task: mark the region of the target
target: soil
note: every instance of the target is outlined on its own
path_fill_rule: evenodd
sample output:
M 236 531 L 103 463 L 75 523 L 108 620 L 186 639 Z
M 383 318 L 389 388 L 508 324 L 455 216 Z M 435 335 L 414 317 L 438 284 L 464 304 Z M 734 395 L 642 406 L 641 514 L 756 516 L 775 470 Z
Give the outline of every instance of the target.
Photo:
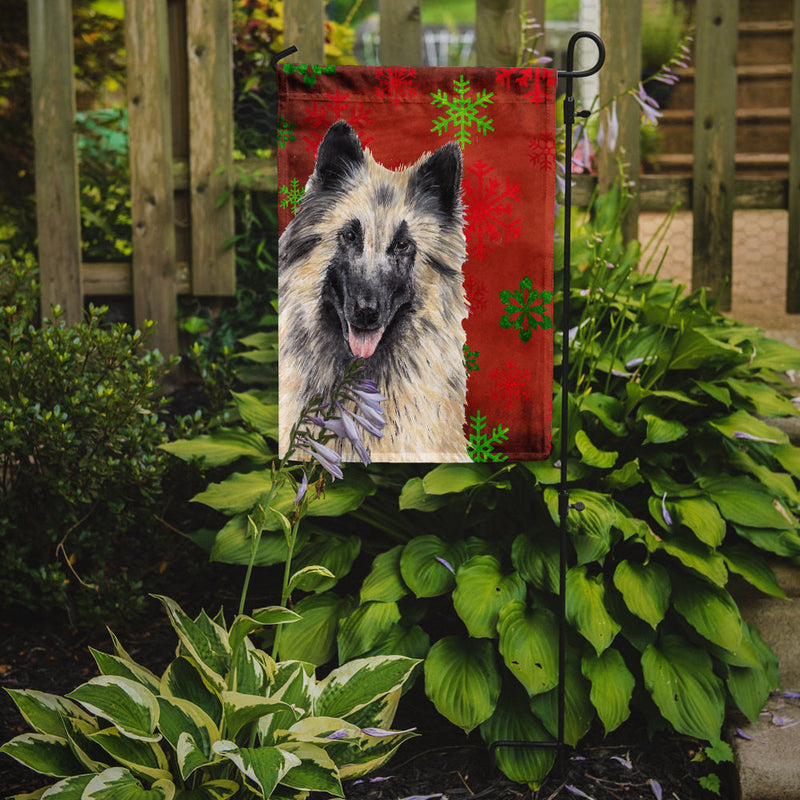
M 704 800 L 715 797 L 700 787 L 699 780 L 712 771 L 722 778 L 721 797 L 735 796 L 731 774 L 701 758 L 701 744 L 688 738 L 662 732 L 649 738 L 645 721 L 635 718 L 605 740 L 600 731 L 593 731 L 576 750 L 565 753 L 565 774 L 556 767 L 538 792 L 508 780 L 492 763 L 492 758 L 475 733 L 470 738 L 438 716 L 418 685 L 404 697 L 394 725 L 399 728 L 416 727 L 421 735 L 402 746 L 394 758 L 375 775 L 359 782 L 344 783 L 348 800 L 399 800 L 403 798 L 465 800 L 552 800 L 556 798 L 633 799 Z M 0 685 L 9 688 L 30 688 L 63 695 L 98 673 L 88 646 L 108 652 L 112 649 L 108 635 L 100 631 L 88 636 L 69 629 L 61 619 L 17 618 L 0 621 Z M 116 626 L 114 631 L 133 658 L 159 674 L 174 656 L 175 636 L 155 599 L 146 625 Z M 214 579 L 185 587 L 176 575 L 171 594 L 190 612 L 195 614 L 211 597 L 235 599 L 239 575 L 215 568 Z M 48 783 L 6 756 L 0 754 L 0 796 L 33 790 Z M 4 742 L 27 729 L 7 693 L 0 693 L 0 741 Z

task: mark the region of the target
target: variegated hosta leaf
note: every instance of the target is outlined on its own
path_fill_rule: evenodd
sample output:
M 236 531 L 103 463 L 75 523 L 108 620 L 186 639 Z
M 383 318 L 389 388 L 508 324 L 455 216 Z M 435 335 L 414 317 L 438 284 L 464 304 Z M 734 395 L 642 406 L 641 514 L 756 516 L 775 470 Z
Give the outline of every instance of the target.
M 719 738 L 724 715 L 724 693 L 721 680 L 714 674 L 711 658 L 706 652 L 694 647 L 681 637 L 669 634 L 663 636 L 660 641 L 649 646 L 642 655 L 642 666 L 645 685 L 662 714 L 679 733 L 697 738 L 713 741 Z
M 234 653 L 247 636 L 266 625 L 271 625 L 295 622 L 300 620 L 301 616 L 292 610 L 279 606 L 271 606 L 254 611 L 252 615 L 238 615 L 231 626 L 228 635 L 229 645 Z
M 628 609 L 655 629 L 665 616 L 669 603 L 671 584 L 669 574 L 664 566 L 652 561 L 647 564 L 641 564 L 623 559 L 616 567 L 613 578 L 614 585 L 621 593 Z
M 53 798 L 53 800 L 81 800 L 85 788 L 96 775 L 94 773 L 69 777 L 59 781 L 46 789 L 41 795 L 40 800 L 48 800 L 48 798 Z M 32 799 L 40 796 L 37 793 L 29 795 L 16 795 L 8 800 L 22 800 L 26 798 Z
M 344 752 L 340 753 L 333 749 L 331 755 L 339 768 L 340 779 L 353 779 L 362 777 L 378 769 L 393 756 L 397 749 L 403 742 L 417 735 L 413 730 L 393 732 L 385 731 L 379 736 L 374 736 L 366 733 L 362 739 L 360 746 L 352 745 Z M 362 729 L 363 734 L 371 729 Z
M 426 693 L 441 714 L 468 733 L 491 716 L 495 709 L 501 690 L 501 678 L 497 666 L 494 644 L 488 640 L 449 636 L 438 640 L 432 647 L 426 659 L 424 668 Z
M 225 728 L 229 736 L 235 737 L 244 726 L 270 714 L 280 711 L 288 711 L 294 713 L 292 707 L 288 703 L 268 697 L 226 691 L 222 693 L 225 723 Z
M 470 635 L 476 638 L 496 638 L 498 613 L 505 604 L 511 601 L 524 599 L 527 589 L 526 584 L 518 572 L 504 575 L 499 562 L 494 556 L 479 555 L 472 558 L 458 569 L 456 576 L 456 588 L 453 594 L 453 604 L 457 614 L 465 624 Z
M 95 719 L 91 723 L 79 718 L 66 717 L 64 721 L 66 733 L 73 752 L 84 767 L 83 772 L 97 773 L 108 767 L 107 763 L 97 760 L 96 756 L 102 756 L 89 737 L 100 729 Z
M 200 708 L 219 726 L 222 720 L 222 703 L 220 695 L 198 668 L 194 662 L 184 657 L 177 657 L 167 668 L 161 678 L 160 693 L 163 697 L 174 697 L 189 701 Z
M 293 710 L 278 711 L 259 720 L 258 731 L 261 743 L 275 744 L 274 735 L 276 731 L 289 729 L 297 720 L 297 715 L 310 713 L 312 702 L 313 687 L 315 686 L 314 667 L 308 663 L 296 661 L 287 661 L 278 663 L 270 695 L 272 699 L 284 702 Z
M 31 733 L 26 733 L 15 737 L 1 746 L 0 751 L 13 758 L 32 770 L 42 774 L 57 777 L 63 777 L 77 775 L 84 773 L 86 768 L 76 759 L 66 739 L 49 734 Z
M 109 721 L 122 733 L 128 737 L 145 741 L 159 741 L 160 735 L 156 730 L 159 712 L 158 704 L 154 695 L 139 683 L 125 677 L 101 675 L 80 686 L 66 696 L 77 701 L 89 712 Z
M 337 797 L 344 797 L 341 783 L 337 766 L 324 749 L 311 743 L 292 741 L 287 741 L 278 746 L 281 750 L 295 756 L 300 760 L 300 764 L 290 769 L 283 777 L 280 782 L 284 785 L 296 790 L 307 791 L 321 791 Z
M 354 660 L 335 669 L 324 679 L 316 684 L 313 709 L 315 715 L 346 718 L 376 700 L 401 688 L 411 675 L 419 661 L 401 656 L 382 656 Z
M 163 596 L 157 596 L 167 611 L 172 625 L 177 634 L 182 646 L 214 686 L 220 690 L 225 686 L 224 676 L 230 668 L 231 651 L 226 630 L 203 614 L 195 621 L 188 617 L 175 601 Z
M 96 662 L 101 673 L 105 675 L 115 675 L 133 680 L 140 683 L 152 692 L 157 694 L 159 687 L 159 678 L 150 671 L 130 659 L 104 653 L 93 648 L 89 648 Z
M 531 712 L 525 692 L 520 686 L 515 686 L 510 682 L 504 688 L 494 714 L 480 726 L 481 736 L 486 744 L 491 746 L 494 742 L 503 741 L 551 742 L 553 739 L 538 719 Z M 555 748 L 539 747 L 512 747 L 506 746 L 495 749 L 495 757 L 497 765 L 507 777 L 514 781 L 525 784 L 534 789 L 538 789 L 543 779 L 549 774 L 555 759 Z
M 12 699 L 28 725 L 37 732 L 62 737 L 66 734 L 62 718 L 69 716 L 91 722 L 92 718 L 78 705 L 72 701 L 56 695 L 34 690 L 5 689 Z
M 497 628 L 499 635 L 498 648 L 508 668 L 531 696 L 549 690 L 558 684 L 558 626 L 554 615 L 548 609 L 528 609 L 521 599 L 509 603 L 500 610 Z
M 174 800 L 227 800 L 235 795 L 241 789 L 240 784 L 234 781 L 222 779 L 207 782 L 195 788 L 187 790 L 178 790 L 175 796 Z
M 115 728 L 111 727 L 90 735 L 90 739 L 105 750 L 114 760 L 130 769 L 133 774 L 144 777 L 151 781 L 163 779 L 170 780 L 169 764 L 164 753 L 159 745 L 152 742 L 136 740 L 123 735 Z
M 628 669 L 618 649 L 609 648 L 598 656 L 589 652 L 582 658 L 582 673 L 591 683 L 590 699 L 598 714 L 607 734 L 619 727 L 630 715 L 630 703 L 635 683 L 635 678 Z
M 621 625 L 613 618 L 606 607 L 605 598 L 606 589 L 603 575 L 588 576 L 586 566 L 575 566 L 568 571 L 566 581 L 566 614 L 568 622 L 592 644 L 598 654 L 602 653 L 611 643 L 616 635 L 621 629 Z
M 235 651 L 231 671 L 228 677 L 228 682 L 231 689 L 247 694 L 266 695 L 274 677 L 276 666 L 274 660 L 265 652 L 254 647 L 249 639 L 245 639 L 243 644 Z
M 213 759 L 211 747 L 214 742 L 220 739 L 220 732 L 214 721 L 200 707 L 182 698 L 158 697 L 160 710 L 159 728 L 166 739 L 179 755 L 182 776 L 185 780 L 192 771 L 197 768 L 199 759 L 195 751 L 199 751 L 206 764 Z M 179 748 L 182 736 L 188 736 L 192 740 L 183 744 L 184 758 L 180 758 Z M 191 754 L 191 768 L 184 773 L 188 754 Z
M 270 797 L 274 789 L 291 768 L 301 765 L 301 761 L 297 756 L 272 746 L 249 748 L 238 748 L 234 742 L 226 740 L 222 740 L 215 743 L 213 747 L 215 753 L 230 760 L 245 777 L 259 788 L 265 797 Z
M 140 782 L 127 769 L 119 767 L 115 767 L 106 770 L 92 778 L 84 790 L 81 800 L 171 800 L 175 797 L 176 787 L 171 781 L 156 781 L 149 789 L 145 789 Z

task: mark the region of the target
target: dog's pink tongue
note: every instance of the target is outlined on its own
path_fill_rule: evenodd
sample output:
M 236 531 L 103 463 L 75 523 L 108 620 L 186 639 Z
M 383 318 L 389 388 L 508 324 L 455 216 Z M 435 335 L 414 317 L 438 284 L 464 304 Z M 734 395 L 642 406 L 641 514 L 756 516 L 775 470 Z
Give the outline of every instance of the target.
M 382 327 L 373 331 L 364 332 L 356 331 L 348 324 L 348 332 L 349 344 L 354 356 L 358 358 L 368 358 L 372 356 L 383 334 L 384 328 Z

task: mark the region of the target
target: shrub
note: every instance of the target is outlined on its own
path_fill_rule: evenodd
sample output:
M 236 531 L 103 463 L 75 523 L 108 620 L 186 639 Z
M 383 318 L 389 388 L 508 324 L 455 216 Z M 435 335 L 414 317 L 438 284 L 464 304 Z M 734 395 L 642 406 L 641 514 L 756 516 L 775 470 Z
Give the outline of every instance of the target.
M 101 673 L 63 697 L 30 690 L 8 691 L 33 731 L 15 737 L 0 749 L 38 773 L 57 779 L 47 791 L 48 798 L 106 797 L 226 800 L 233 797 L 304 798 L 313 790 L 343 798 L 341 779 L 361 777 L 381 766 L 414 731 L 390 731 L 400 694 L 419 662 L 401 657 L 358 660 L 317 680 L 312 665 L 294 661 L 277 662 L 252 644 L 248 635 L 267 625 L 283 625 L 297 621 L 297 615 L 283 607 L 270 607 L 237 617 L 228 629 L 221 613 L 212 619 L 204 612 L 191 620 L 173 600 L 161 597 L 179 641 L 178 654 L 160 677 L 134 661 L 114 637 L 115 655 L 92 651 Z
M 0 490 L 2 497 L 0 555 L 5 566 L 0 581 L 0 605 L 47 610 L 76 603 L 76 613 L 112 602 L 127 580 L 123 574 L 111 574 L 110 555 L 146 524 L 159 494 L 166 459 L 156 446 L 165 440 L 165 426 L 158 416 L 164 402 L 155 399 L 166 363 L 161 354 L 146 347 L 149 325 L 142 334 L 123 325 L 103 326 L 104 309 L 91 308 L 84 322 L 66 326 L 59 310 L 40 327 L 34 327 L 37 303 L 32 259 L 11 259 L 0 256 L 0 454 Z M 91 585 L 95 592 L 73 592 L 77 576 L 84 585 Z

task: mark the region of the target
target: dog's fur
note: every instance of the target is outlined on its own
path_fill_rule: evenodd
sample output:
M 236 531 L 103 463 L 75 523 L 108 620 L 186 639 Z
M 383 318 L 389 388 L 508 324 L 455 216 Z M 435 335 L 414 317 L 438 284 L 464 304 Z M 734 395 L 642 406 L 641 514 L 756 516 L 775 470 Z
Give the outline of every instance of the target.
M 461 195 L 462 160 L 460 148 L 453 142 L 421 157 L 414 165 L 393 171 L 377 163 L 349 125 L 340 120 L 330 127 L 318 150 L 316 164 L 298 212 L 279 239 L 280 451 L 286 453 L 291 429 L 311 398 L 317 395 L 327 398 L 353 358 L 364 358 L 365 377 L 373 379 L 387 400 L 382 404 L 387 422 L 381 440 L 366 432 L 363 439 L 374 461 L 469 461 L 463 427 L 466 383 L 463 355 L 467 309 L 461 268 L 466 256 Z M 346 445 L 342 457 L 352 460 L 354 452 Z

